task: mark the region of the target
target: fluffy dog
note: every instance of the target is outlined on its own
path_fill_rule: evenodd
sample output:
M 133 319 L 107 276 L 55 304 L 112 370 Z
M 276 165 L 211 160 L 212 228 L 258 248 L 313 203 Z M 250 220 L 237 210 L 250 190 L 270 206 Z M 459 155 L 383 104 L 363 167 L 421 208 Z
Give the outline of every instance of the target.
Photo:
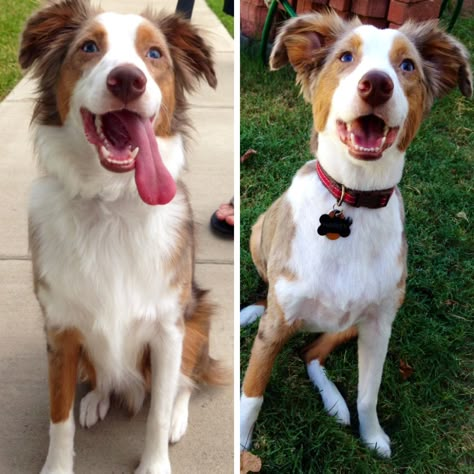
M 171 473 L 167 443 L 178 441 L 186 431 L 189 399 L 194 383 L 219 381 L 222 374 L 219 365 L 209 356 L 208 341 L 211 306 L 194 281 L 194 246 L 192 213 L 185 188 L 178 178 L 185 161 L 184 142 L 188 127 L 185 92 L 191 92 L 201 79 L 216 87 L 211 49 L 194 26 L 179 16 L 161 14 L 123 15 L 95 10 L 86 0 L 64 0 L 50 3 L 28 20 L 21 41 L 19 63 L 38 80 L 38 97 L 34 112 L 35 148 L 43 174 L 32 186 L 29 209 L 29 232 L 33 266 L 35 292 L 44 314 L 48 350 L 50 401 L 50 446 L 42 473 L 73 473 L 74 399 L 77 377 L 91 382 L 91 391 L 81 400 L 79 424 L 89 428 L 107 415 L 112 393 L 122 398 L 133 413 L 141 407 L 147 390 L 152 391 L 144 451 L 136 474 Z

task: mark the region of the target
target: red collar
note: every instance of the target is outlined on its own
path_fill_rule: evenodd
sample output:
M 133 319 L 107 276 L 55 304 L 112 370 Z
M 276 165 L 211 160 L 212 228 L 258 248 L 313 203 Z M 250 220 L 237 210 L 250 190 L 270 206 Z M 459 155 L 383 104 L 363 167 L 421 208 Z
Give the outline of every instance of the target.
M 327 174 L 318 161 L 316 161 L 316 167 L 317 173 L 322 183 L 337 200 L 339 205 L 344 202 L 354 207 L 364 207 L 372 209 L 382 208 L 386 206 L 396 187 L 382 190 L 366 191 L 360 191 L 349 189 L 337 182 Z

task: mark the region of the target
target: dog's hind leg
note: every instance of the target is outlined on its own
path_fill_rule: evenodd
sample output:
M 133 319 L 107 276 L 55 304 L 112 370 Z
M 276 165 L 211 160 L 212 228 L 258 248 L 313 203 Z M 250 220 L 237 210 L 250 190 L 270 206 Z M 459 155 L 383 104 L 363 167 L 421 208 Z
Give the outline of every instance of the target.
M 263 394 L 270 378 L 272 368 L 276 357 L 284 345 L 297 329 L 296 325 L 287 325 L 281 310 L 276 304 L 271 304 L 260 320 L 259 329 L 253 345 L 249 363 L 243 383 L 240 405 L 240 449 L 249 449 L 251 445 L 253 428 L 256 421 L 263 402 Z
M 338 346 L 357 336 L 357 328 L 354 326 L 346 330 L 336 333 L 325 333 L 303 349 L 302 354 L 302 358 L 306 364 L 309 377 L 320 393 L 324 406 L 329 415 L 334 416 L 340 424 L 350 425 L 350 414 L 346 402 L 333 382 L 328 377 L 324 365 L 326 359 L 333 350 Z

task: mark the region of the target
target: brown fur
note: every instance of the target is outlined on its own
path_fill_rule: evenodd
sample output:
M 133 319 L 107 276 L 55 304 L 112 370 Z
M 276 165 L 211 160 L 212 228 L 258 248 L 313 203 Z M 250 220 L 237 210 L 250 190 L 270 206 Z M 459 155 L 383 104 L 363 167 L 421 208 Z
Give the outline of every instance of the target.
M 61 67 L 58 79 L 56 100 L 58 112 L 62 124 L 65 121 L 69 112 L 71 98 L 76 84 L 83 74 L 85 70 L 92 68 L 101 60 L 107 49 L 107 40 L 106 33 L 100 24 L 94 23 L 84 29 L 79 31 L 74 43 L 70 46 L 69 51 Z M 83 43 L 89 40 L 95 41 L 99 48 L 99 52 L 92 54 L 85 53 L 80 49 Z
M 250 242 L 250 247 L 253 261 L 259 273 L 264 281 L 268 282 L 269 275 L 281 275 L 283 272 L 288 279 L 292 279 L 292 272 L 286 267 L 291 255 L 291 244 L 295 235 L 295 225 L 293 221 L 291 207 L 286 201 L 285 194 L 273 203 L 271 207 L 263 214 L 259 218 L 257 222 L 253 227 Z M 272 254 L 272 265 L 269 269 L 267 264 Z M 278 224 L 285 222 L 284 226 Z
M 150 10 L 146 10 L 142 15 L 147 18 L 163 33 L 167 41 L 174 68 L 175 80 L 175 108 L 171 122 L 167 125 L 159 123 L 155 131 L 158 135 L 165 133 L 174 134 L 178 132 L 186 134 L 189 124 L 186 114 L 187 104 L 185 93 L 194 91 L 200 80 L 205 79 L 211 87 L 215 88 L 217 83 L 212 56 L 212 49 L 201 37 L 198 29 L 179 15 L 157 15 Z
M 67 420 L 74 401 L 81 344 L 81 336 L 79 331 L 72 329 L 59 332 L 52 329 L 47 331 L 48 356 L 49 378 L 50 404 L 50 418 L 53 423 L 58 423 Z
M 269 381 L 273 365 L 275 361 L 276 357 L 290 337 L 297 332 L 300 327 L 300 323 L 295 323 L 289 326 L 284 318 L 283 312 L 277 302 L 275 297 L 272 297 L 272 290 L 270 287 L 268 300 L 269 306 L 266 312 L 262 317 L 259 324 L 258 336 L 255 338 L 248 367 L 244 377 L 242 392 L 248 397 L 258 397 L 262 396 Z
M 301 355 L 305 363 L 307 364 L 316 359 L 319 361 L 320 365 L 324 365 L 327 358 L 338 346 L 347 342 L 353 338 L 357 337 L 357 326 L 353 326 L 344 331 L 333 333 L 324 333 L 314 341 L 308 345 L 301 351 Z
M 61 125 L 62 123 L 59 113 L 56 94 L 61 67 L 72 42 L 80 29 L 88 19 L 96 13 L 86 0 L 64 0 L 58 3 L 48 2 L 48 6 L 35 14 L 29 19 L 22 35 L 19 57 L 19 63 L 23 69 L 32 69 L 34 78 L 39 79 L 38 92 L 39 96 L 35 106 L 32 120 L 45 125 Z
M 468 97 L 472 96 L 472 74 L 469 63 L 467 50 L 460 42 L 440 29 L 436 20 L 419 23 L 409 21 L 400 27 L 399 31 L 408 37 L 415 45 L 423 60 L 423 67 L 430 93 L 430 99 L 427 103 L 427 112 L 431 106 L 433 98 L 441 97 L 457 86 L 458 86 L 464 96 Z
M 342 38 L 357 25 L 361 24 L 357 18 L 349 22 L 342 20 L 334 11 L 324 15 L 318 14 L 312 14 L 304 15 L 289 23 L 280 30 L 270 57 L 270 66 L 272 70 L 279 69 L 289 63 L 293 66 L 297 74 L 297 81 L 300 85 L 305 98 L 310 101 L 313 88 L 313 82 L 325 63 L 332 50 L 334 43 Z

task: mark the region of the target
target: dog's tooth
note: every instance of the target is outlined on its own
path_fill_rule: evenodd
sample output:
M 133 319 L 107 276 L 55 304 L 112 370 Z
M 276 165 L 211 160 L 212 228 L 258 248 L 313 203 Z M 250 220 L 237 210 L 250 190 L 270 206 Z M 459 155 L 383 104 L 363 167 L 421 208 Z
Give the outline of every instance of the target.
M 346 128 L 348 132 L 351 132 L 352 127 L 351 122 L 347 122 L 346 124 Z
M 383 133 L 384 137 L 386 137 L 389 131 L 389 127 L 386 125 L 385 125 Z
M 350 138 L 352 145 L 356 147 L 357 149 L 357 146 L 355 142 L 355 137 L 353 133 L 351 131 L 350 136 Z
M 103 144 L 101 147 L 101 151 L 104 157 L 109 160 L 111 154 Z M 110 161 L 112 161 L 111 159 Z
M 135 159 L 139 151 L 139 147 L 137 146 L 132 152 L 131 150 L 130 156 L 132 160 Z
M 99 134 L 102 132 L 102 120 L 100 116 L 98 115 L 96 115 L 95 120 L 95 125 L 96 129 Z

